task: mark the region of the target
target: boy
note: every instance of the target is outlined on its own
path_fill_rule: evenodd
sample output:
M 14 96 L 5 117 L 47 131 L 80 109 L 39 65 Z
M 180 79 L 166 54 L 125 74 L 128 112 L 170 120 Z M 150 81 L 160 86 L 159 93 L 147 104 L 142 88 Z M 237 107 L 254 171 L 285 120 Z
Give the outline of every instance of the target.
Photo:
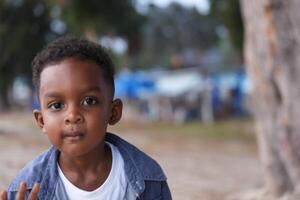
M 25 166 L 14 179 L 8 189 L 1 194 L 1 200 L 24 199 L 56 200 L 73 199 L 111 200 L 132 199 L 171 199 L 170 192 L 163 172 L 157 163 L 135 147 L 117 136 L 106 132 L 107 124 L 114 125 L 120 120 L 122 113 L 122 103 L 120 99 L 114 99 L 114 71 L 111 59 L 101 46 L 86 40 L 72 37 L 63 37 L 51 43 L 35 57 L 32 64 L 33 72 L 33 82 L 36 87 L 41 108 L 33 111 L 37 124 L 48 137 L 53 146 Z

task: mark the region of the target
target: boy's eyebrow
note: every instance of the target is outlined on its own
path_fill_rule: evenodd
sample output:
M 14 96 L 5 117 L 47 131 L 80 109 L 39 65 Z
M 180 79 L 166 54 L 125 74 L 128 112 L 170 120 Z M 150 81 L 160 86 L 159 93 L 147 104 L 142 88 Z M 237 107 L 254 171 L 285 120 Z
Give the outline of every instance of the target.
M 98 92 L 102 92 L 100 88 L 101 87 L 95 86 L 91 86 L 93 87 L 90 87 L 84 90 L 84 93 L 89 92 L 94 92 L 92 91 Z
M 95 86 L 93 86 L 82 90 L 81 94 L 82 93 L 93 92 L 100 92 L 100 93 L 102 92 L 100 88 L 101 87 Z M 45 93 L 44 96 L 46 98 L 57 98 L 61 97 L 60 93 L 56 92 L 47 92 L 49 93 Z
M 47 92 L 49 93 L 45 93 L 44 96 L 46 98 L 53 98 L 60 97 L 60 95 L 58 93 L 54 92 Z

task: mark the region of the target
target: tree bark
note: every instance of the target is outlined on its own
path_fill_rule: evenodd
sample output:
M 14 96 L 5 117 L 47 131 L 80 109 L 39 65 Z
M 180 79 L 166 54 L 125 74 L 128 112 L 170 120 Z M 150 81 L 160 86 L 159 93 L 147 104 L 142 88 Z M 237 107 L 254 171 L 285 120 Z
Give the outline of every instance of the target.
M 241 0 L 242 9 L 245 28 L 245 43 L 244 56 L 246 60 L 246 67 L 254 85 L 253 94 L 255 112 L 257 138 L 261 160 L 264 166 L 267 190 L 274 196 L 277 197 L 290 193 L 298 193 L 300 188 L 300 77 L 300 11 L 300 0 Z

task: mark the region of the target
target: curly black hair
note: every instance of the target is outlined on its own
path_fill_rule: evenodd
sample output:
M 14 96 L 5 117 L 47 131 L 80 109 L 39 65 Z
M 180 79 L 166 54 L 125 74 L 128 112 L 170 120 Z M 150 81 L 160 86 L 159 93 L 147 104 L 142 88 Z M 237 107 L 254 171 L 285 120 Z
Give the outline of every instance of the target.
M 110 57 L 104 48 L 100 45 L 83 38 L 79 38 L 72 36 L 65 36 L 57 39 L 50 43 L 36 55 L 32 62 L 32 67 L 33 79 L 32 77 L 33 84 L 37 91 L 39 96 L 40 82 L 40 76 L 43 69 L 49 65 L 56 64 L 67 58 L 74 58 L 78 59 L 82 61 L 86 60 L 95 62 L 101 69 L 104 80 L 111 86 L 112 90 L 112 95 L 114 95 L 114 68 L 113 63 Z

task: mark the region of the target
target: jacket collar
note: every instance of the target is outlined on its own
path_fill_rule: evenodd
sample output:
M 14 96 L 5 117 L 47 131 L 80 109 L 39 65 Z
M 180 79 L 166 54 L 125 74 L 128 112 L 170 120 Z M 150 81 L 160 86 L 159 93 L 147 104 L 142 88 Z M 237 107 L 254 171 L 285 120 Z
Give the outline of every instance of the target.
M 166 177 L 157 162 L 138 149 L 134 146 L 117 136 L 111 133 L 107 133 L 105 139 L 107 141 L 111 143 L 116 146 L 119 150 L 124 160 L 124 164 L 125 172 L 127 176 L 128 180 L 135 191 L 140 195 L 145 189 L 145 181 L 166 181 Z M 37 182 L 41 183 L 41 188 L 39 194 L 39 199 L 44 199 L 40 197 L 51 197 L 56 185 L 58 177 L 58 173 L 56 165 L 58 157 L 59 152 L 56 148 L 52 146 L 52 147 L 29 163 L 21 170 L 9 187 L 9 191 L 18 191 L 20 181 L 27 180 L 27 189 L 32 189 L 33 185 Z
M 125 172 L 127 175 L 129 181 L 135 191 L 140 194 L 144 191 L 145 187 L 145 181 L 166 181 L 166 177 L 158 163 L 147 155 L 141 151 L 131 144 L 117 136 L 111 133 L 107 133 L 105 140 L 111 143 L 116 146 L 119 150 L 124 160 L 124 164 Z

